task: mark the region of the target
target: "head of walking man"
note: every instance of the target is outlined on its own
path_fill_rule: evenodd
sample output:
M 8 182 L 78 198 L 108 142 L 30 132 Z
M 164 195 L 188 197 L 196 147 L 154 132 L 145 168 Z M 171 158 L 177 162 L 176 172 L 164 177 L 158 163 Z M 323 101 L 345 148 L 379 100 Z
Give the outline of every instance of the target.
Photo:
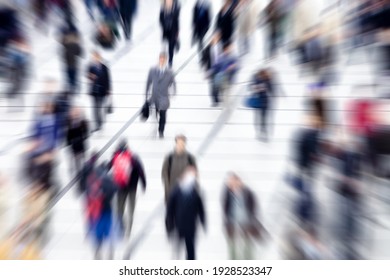
M 186 150 L 187 137 L 181 134 L 175 137 L 175 152 L 178 154 L 183 154 Z
M 162 69 L 166 67 L 167 63 L 167 54 L 165 52 L 161 52 L 163 53 L 160 53 L 159 58 L 159 67 Z

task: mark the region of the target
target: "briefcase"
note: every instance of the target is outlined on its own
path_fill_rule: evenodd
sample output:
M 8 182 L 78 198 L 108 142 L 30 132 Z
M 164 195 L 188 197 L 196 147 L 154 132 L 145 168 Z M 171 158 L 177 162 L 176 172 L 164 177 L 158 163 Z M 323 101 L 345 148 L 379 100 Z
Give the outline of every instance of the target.
M 150 113 L 150 105 L 149 101 L 146 101 L 143 106 L 141 110 L 141 120 L 143 121 L 147 121 L 149 117 Z

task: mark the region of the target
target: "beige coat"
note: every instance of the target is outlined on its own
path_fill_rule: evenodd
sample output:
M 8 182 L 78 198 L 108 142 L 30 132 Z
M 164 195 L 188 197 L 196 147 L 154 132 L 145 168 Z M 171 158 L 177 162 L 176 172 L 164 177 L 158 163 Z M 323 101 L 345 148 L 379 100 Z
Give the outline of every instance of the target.
M 255 30 L 258 22 L 260 11 L 260 6 L 257 0 L 246 0 L 242 6 L 237 10 L 237 28 L 238 34 L 244 36 L 248 36 L 252 34 Z
M 300 42 L 304 40 L 307 33 L 307 30 L 315 26 L 320 24 L 322 20 L 322 16 L 321 13 L 323 9 L 324 5 L 323 0 L 299 0 L 292 14 L 291 30 L 292 34 L 292 40 L 296 42 Z

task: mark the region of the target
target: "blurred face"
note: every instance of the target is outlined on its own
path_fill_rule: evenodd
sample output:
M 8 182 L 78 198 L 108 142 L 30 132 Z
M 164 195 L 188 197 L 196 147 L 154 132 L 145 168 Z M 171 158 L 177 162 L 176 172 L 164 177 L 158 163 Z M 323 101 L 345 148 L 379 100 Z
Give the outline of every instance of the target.
M 241 189 L 242 187 L 242 182 L 238 176 L 234 175 L 229 175 L 228 179 L 227 180 L 227 185 L 230 190 L 234 192 L 235 192 Z
M 186 141 L 183 139 L 180 138 L 176 140 L 176 146 L 175 148 L 177 153 L 183 153 L 186 149 Z
M 42 113 L 45 114 L 49 114 L 53 112 L 53 108 L 54 108 L 52 103 L 46 102 L 48 103 L 43 104 L 42 107 Z
M 70 115 L 71 113 L 71 118 L 73 119 L 77 119 L 81 117 L 81 109 L 78 107 L 76 107 L 72 109 Z
M 44 88 L 44 91 L 48 93 L 52 93 L 57 91 L 58 87 L 56 82 L 53 80 L 48 80 L 50 81 L 46 81 Z
M 165 0 L 165 6 L 167 7 L 171 7 L 173 4 L 173 0 Z
M 159 60 L 159 65 L 162 69 L 163 68 L 165 67 L 167 63 L 167 59 L 165 55 L 160 55 Z

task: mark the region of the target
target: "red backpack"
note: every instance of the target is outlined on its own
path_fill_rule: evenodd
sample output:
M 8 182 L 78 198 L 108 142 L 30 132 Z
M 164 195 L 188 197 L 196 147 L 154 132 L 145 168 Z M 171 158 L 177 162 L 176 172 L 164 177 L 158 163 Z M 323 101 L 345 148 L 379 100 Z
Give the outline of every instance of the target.
M 119 153 L 115 156 L 113 163 L 113 178 L 115 183 L 121 188 L 122 188 L 126 187 L 129 181 L 130 176 L 132 167 L 132 156 L 130 152 L 128 151 L 124 151 Z

